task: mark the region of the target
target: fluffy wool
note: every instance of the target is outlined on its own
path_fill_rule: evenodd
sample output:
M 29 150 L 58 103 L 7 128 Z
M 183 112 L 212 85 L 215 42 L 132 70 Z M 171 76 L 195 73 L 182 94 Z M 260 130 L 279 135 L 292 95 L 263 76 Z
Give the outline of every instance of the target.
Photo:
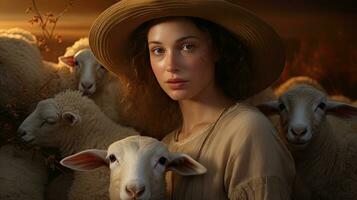
M 349 121 L 357 118 L 357 108 L 348 104 L 336 102 L 328 99 L 326 94 L 312 86 L 303 84 L 294 86 L 281 95 L 278 101 L 269 102 L 259 108 L 269 114 L 275 113 L 279 113 L 281 120 L 281 124 L 282 136 L 293 155 L 295 159 L 297 172 L 304 183 L 312 193 L 312 199 L 354 199 L 357 195 L 357 136 L 356 131 L 351 128 Z
M 43 61 L 41 53 L 39 49 L 36 45 L 36 41 L 35 36 L 26 31 L 21 32 L 21 29 L 12 29 L 8 30 L 4 29 L 0 36 L 0 89 L 3 93 L 0 97 L 0 108 L 13 108 L 22 111 L 27 112 L 29 108 L 43 98 L 47 98 L 67 88 L 73 88 L 73 81 L 72 76 L 68 68 L 61 68 L 53 63 Z
M 133 129 L 116 124 L 102 113 L 99 107 L 90 99 L 84 96 L 78 91 L 72 91 L 68 90 L 59 94 L 52 98 L 41 101 L 37 106 L 34 112 L 29 115 L 21 125 L 19 129 L 20 133 L 24 134 L 23 139 L 28 142 L 42 146 L 58 147 L 63 157 L 75 153 L 90 148 L 106 149 L 112 142 L 122 139 L 128 136 L 139 134 Z M 85 199 L 108 199 L 108 193 L 109 175 L 108 170 L 104 168 L 97 171 L 84 173 L 75 173 L 72 187 L 69 192 L 69 199 L 74 199 L 78 200 Z

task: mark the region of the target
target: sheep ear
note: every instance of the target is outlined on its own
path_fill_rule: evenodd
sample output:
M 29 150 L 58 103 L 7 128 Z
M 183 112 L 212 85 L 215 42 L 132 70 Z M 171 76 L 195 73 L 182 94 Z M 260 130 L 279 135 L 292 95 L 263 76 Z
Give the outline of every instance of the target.
M 189 156 L 185 154 L 177 153 L 170 153 L 170 159 L 166 169 L 168 171 L 173 171 L 185 176 L 196 175 L 198 175 L 206 173 L 207 169 L 202 165 L 193 159 Z
M 62 114 L 62 118 L 66 121 L 72 126 L 73 126 L 81 121 L 81 117 L 79 115 L 72 112 L 65 112 Z
M 109 164 L 107 160 L 106 161 L 107 150 L 89 149 L 89 150 L 85 150 L 73 155 L 67 157 L 61 160 L 60 163 L 64 166 L 72 169 L 78 171 L 90 171 L 98 168 L 102 166 L 108 166 Z
M 356 118 L 357 116 L 357 107 L 344 103 L 330 100 L 328 100 L 326 104 L 326 112 L 333 115 L 344 118 Z
M 279 104 L 277 100 L 273 100 L 275 101 L 270 101 L 257 105 L 257 108 L 263 113 L 268 116 L 271 115 L 280 113 L 279 112 Z
M 74 67 L 75 65 L 75 60 L 74 56 L 60 56 L 58 59 L 60 63 L 62 63 L 70 67 Z

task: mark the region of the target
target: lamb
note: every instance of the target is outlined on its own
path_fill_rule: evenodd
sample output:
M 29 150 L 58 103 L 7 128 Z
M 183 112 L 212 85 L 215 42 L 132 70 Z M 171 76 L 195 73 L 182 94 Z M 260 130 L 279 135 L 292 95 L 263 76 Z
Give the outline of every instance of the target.
M 19 127 L 18 132 L 27 143 L 50 147 L 54 147 L 59 149 L 62 156 L 67 156 L 89 148 L 94 148 L 105 149 L 113 142 L 129 136 L 139 134 L 133 129 L 116 124 L 103 114 L 98 106 L 91 100 L 78 91 L 67 90 L 58 94 L 53 98 L 46 99 L 39 102 L 36 108 L 23 122 Z M 109 175 L 108 170 L 102 169 L 91 173 L 75 173 L 73 183 L 69 193 L 69 200 L 74 199 L 78 200 L 85 199 L 108 199 Z M 89 194 L 88 191 L 94 191 Z
M 351 128 L 348 123 L 348 119 L 354 119 L 357 115 L 357 108 L 345 103 L 338 102 L 327 99 L 327 95 L 321 91 L 309 85 L 302 84 L 294 86 L 280 96 L 279 100 L 265 103 L 258 107 L 267 114 L 272 114 L 279 113 L 281 120 L 281 128 L 285 142 L 295 158 L 297 174 L 300 174 L 304 183 L 310 189 L 313 199 L 355 199 L 357 195 L 357 138 L 356 131 Z
M 37 154 L 31 155 L 31 153 L 17 148 L 13 145 L 8 144 L 0 147 L 0 199 L 15 200 L 32 199 L 36 199 L 40 200 L 44 199 L 44 195 L 45 185 L 47 181 L 47 172 L 45 164 L 44 159 Z
M 101 109 L 106 115 L 114 121 L 119 123 L 122 121 L 119 114 L 119 103 L 120 99 L 121 89 L 120 83 L 118 79 L 114 74 L 109 72 L 102 66 L 98 63 L 89 47 L 88 38 L 82 38 L 77 41 L 71 46 L 67 48 L 66 52 L 63 56 L 59 57 L 59 65 L 66 66 L 72 68 L 75 74 L 78 87 L 78 90 L 81 91 L 95 101 L 95 102 Z
M 36 44 L 35 40 L 30 38 L 31 34 L 28 32 L 20 33 L 21 28 L 16 31 L 10 31 L 0 34 L 0 69 L 1 73 L 0 78 L 0 89 L 3 93 L 0 97 L 0 107 L 5 108 L 12 107 L 19 111 L 23 111 L 27 113 L 32 104 L 36 103 L 42 98 L 47 98 L 67 88 L 72 88 L 73 81 L 71 78 L 72 76 L 68 68 L 59 68 L 56 64 L 43 61 L 40 51 Z
M 96 169 L 101 166 L 108 166 L 111 172 L 110 185 L 109 191 L 111 200 L 118 199 L 130 199 L 157 200 L 168 199 L 165 196 L 165 179 L 164 175 L 165 171 L 173 171 L 183 175 L 197 175 L 204 174 L 207 170 L 206 168 L 186 154 L 176 153 L 171 153 L 163 143 L 153 138 L 142 136 L 131 136 L 119 141 L 117 141 L 110 145 L 107 151 L 106 150 L 92 149 L 83 151 L 68 157 L 62 160 L 61 164 L 76 170 L 84 171 Z

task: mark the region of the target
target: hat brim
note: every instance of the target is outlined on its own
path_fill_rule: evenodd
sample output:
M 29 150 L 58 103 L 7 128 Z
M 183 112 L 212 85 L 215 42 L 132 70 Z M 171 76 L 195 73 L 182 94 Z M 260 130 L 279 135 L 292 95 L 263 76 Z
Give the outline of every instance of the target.
M 247 96 L 255 94 L 271 85 L 274 81 L 278 79 L 285 65 L 285 51 L 281 40 L 278 34 L 274 31 L 272 27 L 251 12 L 235 4 L 220 0 L 172 0 L 168 1 L 156 0 L 123 0 L 106 9 L 95 21 L 90 31 L 89 38 L 90 46 L 94 54 L 100 63 L 110 71 L 121 76 L 133 73 L 129 66 L 130 60 L 127 53 L 130 46 L 130 35 L 142 24 L 150 20 L 162 17 L 171 16 L 188 16 L 197 17 L 208 20 L 220 25 L 236 35 L 249 51 L 251 62 L 252 81 Z

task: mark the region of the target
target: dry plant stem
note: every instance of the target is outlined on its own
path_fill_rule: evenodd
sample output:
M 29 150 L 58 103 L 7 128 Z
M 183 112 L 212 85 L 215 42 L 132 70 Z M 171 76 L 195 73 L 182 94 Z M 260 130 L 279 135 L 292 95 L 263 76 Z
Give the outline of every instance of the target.
M 53 38 L 54 32 L 56 28 L 58 20 L 68 11 L 69 7 L 73 5 L 73 0 L 70 0 L 67 4 L 65 8 L 56 16 L 55 16 L 51 13 L 46 14 L 46 18 L 44 18 L 37 6 L 36 1 L 37 0 L 32 0 L 33 7 L 38 19 L 39 19 L 39 25 L 42 31 L 42 36 L 43 34 L 44 39 L 48 40 Z M 49 32 L 47 24 L 49 23 L 53 23 L 53 24 Z

